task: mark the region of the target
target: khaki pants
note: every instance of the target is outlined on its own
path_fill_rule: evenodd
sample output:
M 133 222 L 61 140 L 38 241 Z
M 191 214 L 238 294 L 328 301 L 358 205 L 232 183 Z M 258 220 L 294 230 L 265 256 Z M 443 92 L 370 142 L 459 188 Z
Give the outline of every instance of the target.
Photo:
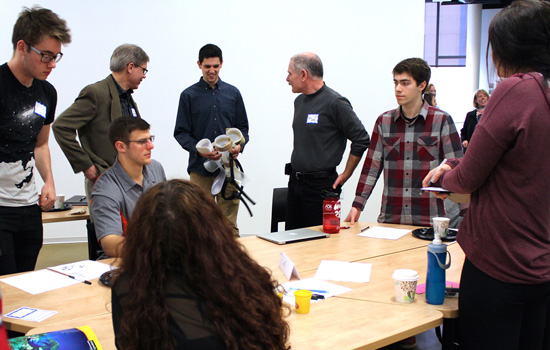
M 239 199 L 227 200 L 223 199 L 221 193 L 217 194 L 219 195 L 213 196 L 225 217 L 229 220 L 231 224 L 234 231 L 235 236 L 239 237 L 239 230 L 237 224 L 237 220 L 238 212 L 240 201 Z M 196 184 L 208 194 L 211 194 L 211 190 L 215 177 L 211 176 L 204 176 L 197 173 L 190 173 L 190 181 Z M 233 191 L 236 191 L 236 189 L 232 184 L 228 184 L 225 193 L 226 197 L 230 197 Z

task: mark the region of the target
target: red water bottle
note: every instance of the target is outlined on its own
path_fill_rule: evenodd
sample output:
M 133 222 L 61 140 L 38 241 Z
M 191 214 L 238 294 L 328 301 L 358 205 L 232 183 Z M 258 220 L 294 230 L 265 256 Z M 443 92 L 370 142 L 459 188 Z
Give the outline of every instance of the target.
M 332 192 L 325 192 L 325 198 L 323 202 L 323 231 L 326 233 L 339 233 L 340 229 L 340 218 L 341 204 L 338 193 Z

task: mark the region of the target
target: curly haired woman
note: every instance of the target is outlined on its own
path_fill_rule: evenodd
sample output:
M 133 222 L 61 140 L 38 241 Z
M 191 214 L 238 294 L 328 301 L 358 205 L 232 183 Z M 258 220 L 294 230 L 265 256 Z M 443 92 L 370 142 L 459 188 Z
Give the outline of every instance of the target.
M 230 226 L 216 204 L 197 185 L 181 180 L 172 180 L 154 186 L 140 198 L 128 227 L 127 238 L 122 254 L 122 259 L 112 290 L 113 320 L 117 349 L 288 349 L 289 326 L 283 319 L 284 310 L 280 299 L 274 292 L 276 284 L 268 272 L 251 258 L 234 238 Z

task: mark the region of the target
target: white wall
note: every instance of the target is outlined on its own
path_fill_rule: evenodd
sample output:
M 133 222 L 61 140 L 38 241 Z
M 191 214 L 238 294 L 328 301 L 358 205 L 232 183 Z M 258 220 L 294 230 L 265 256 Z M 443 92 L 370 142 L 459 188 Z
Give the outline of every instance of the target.
M 480 5 L 468 5 L 468 14 L 467 55 L 466 67 L 448 67 L 432 68 L 432 75 L 431 82 L 437 87 L 437 99 L 438 107 L 449 113 L 453 118 L 459 133 L 467 113 L 474 109 L 473 104 L 473 96 L 475 91 L 482 89 L 489 90 L 486 60 L 486 52 L 488 36 L 487 34 L 489 24 L 492 19 L 500 10 L 496 9 L 490 10 L 482 10 Z M 488 68 L 490 73 L 494 73 L 491 60 Z M 493 74 L 488 78 L 494 81 L 497 77 Z
M 407 57 L 423 57 L 424 0 L 369 1 L 361 0 L 289 0 L 275 1 L 217 0 L 202 2 L 160 0 L 123 2 L 102 0 L 90 1 L 41 0 L 39 4 L 54 11 L 67 21 L 73 35 L 73 43 L 63 49 L 64 57 L 48 80 L 57 88 L 59 97 L 57 115 L 70 105 L 83 87 L 107 76 L 110 56 L 115 47 L 126 42 L 139 44 L 151 57 L 148 76 L 134 95 L 143 117 L 152 124 L 152 133 L 157 136 L 153 156 L 163 164 L 169 178 L 186 178 L 187 154 L 172 137 L 179 95 L 184 88 L 196 82 L 201 76 L 196 64 L 199 47 L 210 42 L 220 46 L 224 54 L 224 65 L 220 75 L 222 79 L 238 87 L 243 95 L 250 122 L 250 142 L 240 160 L 251 181 L 245 190 L 258 204 L 253 207 L 254 217 L 250 217 L 242 205 L 238 221 L 242 234 L 268 232 L 270 224 L 272 187 L 285 187 L 288 179 L 283 173 L 284 164 L 289 161 L 293 139 L 291 127 L 294 95 L 285 81 L 289 58 L 298 52 L 313 51 L 321 56 L 325 70 L 325 82 L 350 100 L 370 135 L 376 116 L 396 106 L 391 71 L 397 62 Z M 71 195 L 84 193 L 82 174 L 74 174 L 52 136 L 50 143 L 57 192 Z M 4 1 L 0 2 L 0 61 L 8 61 L 12 54 L 11 37 L 13 25 L 22 6 L 33 6 L 38 0 Z M 84 224 L 78 223 L 45 224 L 46 242 L 84 240 Z M 362 220 L 375 221 L 379 212 L 382 186 L 380 181 L 362 216 Z M 345 216 L 350 208 L 358 178 L 359 168 L 344 188 L 343 210 Z

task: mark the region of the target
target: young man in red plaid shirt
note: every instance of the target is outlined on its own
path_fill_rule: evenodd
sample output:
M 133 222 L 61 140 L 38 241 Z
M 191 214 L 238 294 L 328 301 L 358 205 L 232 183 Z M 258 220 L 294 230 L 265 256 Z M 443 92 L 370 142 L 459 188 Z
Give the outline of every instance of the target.
M 430 78 L 431 70 L 427 63 L 419 58 L 409 58 L 398 63 L 393 70 L 395 94 L 399 107 L 384 113 L 378 117 L 372 133 L 372 137 L 356 191 L 356 196 L 352 208 L 345 221 L 353 222 L 357 221 L 380 175 L 384 169 L 384 187 L 381 211 L 377 222 L 385 223 L 430 226 L 430 218 L 437 216 L 445 216 L 443 202 L 427 192 L 421 194 L 422 181 L 429 171 L 439 165 L 444 159 L 459 158 L 463 156 L 460 139 L 451 116 L 447 113 L 431 106 L 421 98 Z

